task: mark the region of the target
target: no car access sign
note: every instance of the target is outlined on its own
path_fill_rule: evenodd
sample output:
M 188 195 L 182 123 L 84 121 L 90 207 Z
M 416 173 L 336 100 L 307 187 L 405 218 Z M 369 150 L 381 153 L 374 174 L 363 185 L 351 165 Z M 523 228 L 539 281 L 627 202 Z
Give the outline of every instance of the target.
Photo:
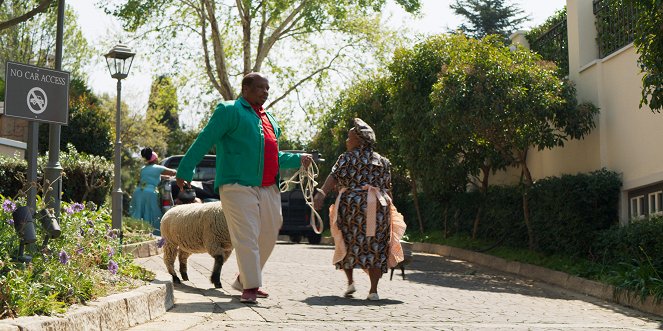
M 21 118 L 33 121 L 56 123 L 68 125 L 68 93 L 70 78 L 70 74 L 66 72 L 12 62 L 7 62 L 5 77 L 5 101 L 4 114 L 11 117 Z

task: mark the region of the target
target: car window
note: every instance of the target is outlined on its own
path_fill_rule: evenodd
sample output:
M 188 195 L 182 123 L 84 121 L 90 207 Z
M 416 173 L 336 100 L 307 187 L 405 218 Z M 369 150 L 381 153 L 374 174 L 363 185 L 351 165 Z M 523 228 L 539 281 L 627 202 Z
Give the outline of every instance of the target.
M 215 156 L 205 156 L 194 169 L 192 180 L 197 181 L 207 181 L 214 180 L 216 171 L 215 162 Z M 182 156 L 173 156 L 164 160 L 162 163 L 165 166 L 172 169 L 177 170 L 177 169 L 182 158 Z

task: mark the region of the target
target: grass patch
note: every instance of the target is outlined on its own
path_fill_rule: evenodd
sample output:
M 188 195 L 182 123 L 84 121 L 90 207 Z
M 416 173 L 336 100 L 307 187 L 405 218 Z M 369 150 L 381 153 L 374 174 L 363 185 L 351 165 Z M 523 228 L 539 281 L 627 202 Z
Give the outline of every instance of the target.
M 140 220 L 125 216 L 122 218 L 123 240 L 123 244 L 130 244 L 143 242 L 148 241 L 154 240 L 157 238 L 153 235 L 154 227 L 150 224 L 144 220 Z
M 495 241 L 475 240 L 468 236 L 453 236 L 445 238 L 442 231 L 433 231 L 423 234 L 416 233 L 410 234 L 406 234 L 403 239 L 407 241 L 431 243 L 450 246 L 478 252 L 499 257 L 509 261 L 513 261 L 535 265 L 589 279 L 606 283 L 614 283 L 612 273 L 619 268 L 616 266 L 609 266 L 597 263 L 584 259 L 576 258 L 560 255 L 547 255 L 520 248 L 514 248 L 502 245 L 498 245 Z

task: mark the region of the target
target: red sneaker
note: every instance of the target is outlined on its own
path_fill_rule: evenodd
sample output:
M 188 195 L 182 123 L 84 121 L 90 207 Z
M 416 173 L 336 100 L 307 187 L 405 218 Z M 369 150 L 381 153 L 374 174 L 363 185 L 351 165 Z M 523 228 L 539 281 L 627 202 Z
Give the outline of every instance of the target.
M 240 299 L 240 302 L 253 304 L 257 303 L 257 288 L 253 288 L 255 289 L 244 289 Z
M 236 279 L 231 285 L 232 288 L 238 291 L 243 292 L 243 288 L 241 283 L 239 279 L 239 274 Z M 269 296 L 269 294 L 267 292 L 263 291 L 258 288 L 256 291 L 256 296 L 259 298 L 268 298 Z
M 258 288 L 256 291 L 256 296 L 259 298 L 268 298 L 269 296 L 269 294 L 268 293 L 263 291 Z

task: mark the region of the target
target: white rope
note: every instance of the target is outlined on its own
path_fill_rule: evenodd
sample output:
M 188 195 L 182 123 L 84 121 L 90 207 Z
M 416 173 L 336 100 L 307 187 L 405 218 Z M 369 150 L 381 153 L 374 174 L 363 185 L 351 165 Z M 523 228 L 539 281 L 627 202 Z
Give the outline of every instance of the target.
M 317 184 L 316 178 L 317 178 L 319 171 L 317 164 L 313 162 L 307 167 L 301 166 L 299 170 L 294 175 L 280 183 L 279 188 L 281 192 L 286 192 L 288 188 L 291 184 L 295 185 L 299 184 L 303 194 L 306 203 L 310 208 L 312 212 L 310 220 L 310 224 L 313 230 L 317 234 L 321 234 L 323 230 L 324 226 L 321 216 L 318 213 L 313 206 L 313 198 Z

